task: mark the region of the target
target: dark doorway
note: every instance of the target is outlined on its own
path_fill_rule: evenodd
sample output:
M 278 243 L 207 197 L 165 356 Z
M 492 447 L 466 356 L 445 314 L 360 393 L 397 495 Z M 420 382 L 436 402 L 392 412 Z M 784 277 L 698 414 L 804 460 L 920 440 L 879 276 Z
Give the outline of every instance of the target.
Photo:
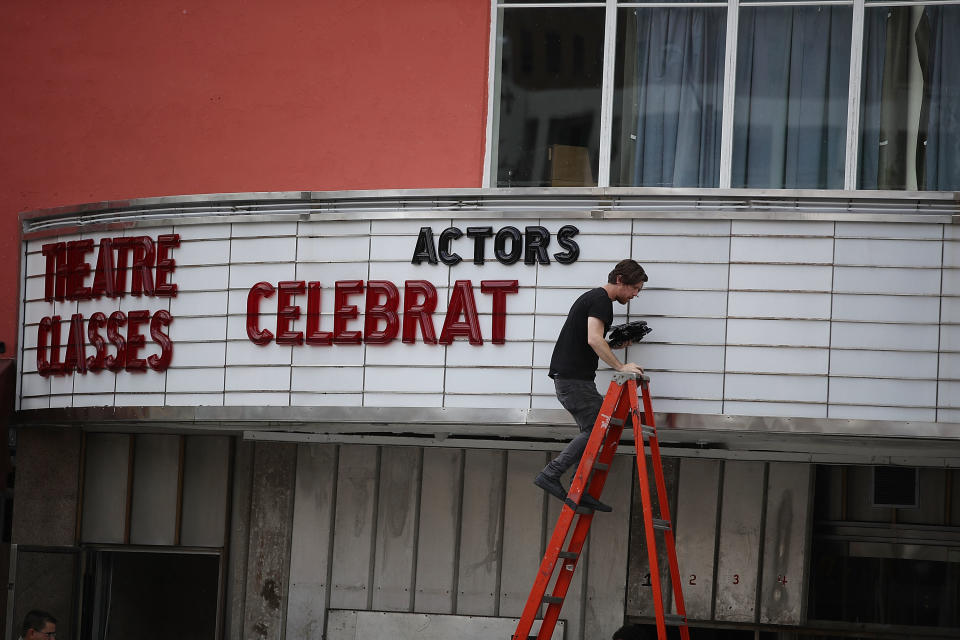
M 88 553 L 86 570 L 84 576 L 82 638 L 92 640 L 110 640 L 133 637 L 143 640 L 165 640 L 172 637 L 181 640 L 215 640 L 217 630 L 218 606 L 219 555 L 203 553 L 169 553 L 97 550 Z

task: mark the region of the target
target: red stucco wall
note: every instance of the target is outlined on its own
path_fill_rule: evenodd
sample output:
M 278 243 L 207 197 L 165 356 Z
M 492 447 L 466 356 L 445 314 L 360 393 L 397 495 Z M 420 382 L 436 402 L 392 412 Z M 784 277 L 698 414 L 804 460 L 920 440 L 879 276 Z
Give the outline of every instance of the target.
M 490 0 L 348 0 L 149 2 L 30 0 L 0 6 L 0 265 L 0 337 L 10 358 L 15 348 L 19 211 L 96 201 L 179 194 L 257 191 L 454 187 L 480 187 L 484 139 Z

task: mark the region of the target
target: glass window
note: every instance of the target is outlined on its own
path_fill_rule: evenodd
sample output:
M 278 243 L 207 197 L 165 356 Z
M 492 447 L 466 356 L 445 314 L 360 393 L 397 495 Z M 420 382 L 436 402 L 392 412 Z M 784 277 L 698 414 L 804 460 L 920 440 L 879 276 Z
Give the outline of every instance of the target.
M 861 102 L 858 186 L 864 189 L 960 190 L 960 67 L 957 63 L 960 57 L 960 5 L 870 7 L 865 12 Z
M 960 56 L 960 0 L 938 0 L 936 5 L 922 5 L 923 0 L 796 0 L 659 0 L 606 2 L 599 0 L 497 0 L 489 159 L 489 184 L 501 187 L 625 187 L 799 189 L 891 189 L 960 191 Z
M 726 10 L 722 8 L 683 8 L 621 9 L 618 19 L 618 51 L 615 89 L 611 170 L 611 184 L 617 186 L 712 187 L 719 186 Z
M 499 10 L 503 35 L 499 38 L 500 60 L 500 78 L 496 154 L 496 185 L 501 187 L 520 186 L 597 186 L 600 133 L 601 88 L 603 72 L 604 8 L 512 8 Z
M 731 184 L 736 187 L 779 188 L 843 188 L 852 9 L 845 6 L 794 6 L 790 7 L 742 7 L 739 18 L 734 123 L 733 162 Z

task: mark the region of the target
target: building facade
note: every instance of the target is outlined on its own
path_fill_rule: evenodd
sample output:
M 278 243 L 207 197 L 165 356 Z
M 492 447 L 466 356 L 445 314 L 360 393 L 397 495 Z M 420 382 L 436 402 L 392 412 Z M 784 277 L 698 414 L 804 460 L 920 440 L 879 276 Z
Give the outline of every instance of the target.
M 531 485 L 535 474 L 576 430 L 545 376 L 557 332 L 574 297 L 603 282 L 616 260 L 633 256 L 651 276 L 641 296 L 615 309 L 616 321 L 645 319 L 654 332 L 622 354 L 651 376 L 687 611 L 695 638 L 955 637 L 960 627 L 960 271 L 960 71 L 949 64 L 960 12 L 956 3 L 462 2 L 378 6 L 313 4 L 122 8 L 103 2 L 94 16 L 54 2 L 15 10 L 8 47 L 22 56 L 2 76 L 19 91 L 6 109 L 16 127 L 6 151 L 10 273 L 4 341 L 16 360 L 14 501 L 6 634 L 30 607 L 54 610 L 66 637 L 327 638 L 509 637 L 524 603 L 560 505 Z M 597 517 L 554 638 L 608 638 L 623 622 L 650 623 L 653 611 L 631 437 L 622 444 L 603 497 L 615 510 Z M 601 368 L 597 386 L 605 388 L 613 373 Z

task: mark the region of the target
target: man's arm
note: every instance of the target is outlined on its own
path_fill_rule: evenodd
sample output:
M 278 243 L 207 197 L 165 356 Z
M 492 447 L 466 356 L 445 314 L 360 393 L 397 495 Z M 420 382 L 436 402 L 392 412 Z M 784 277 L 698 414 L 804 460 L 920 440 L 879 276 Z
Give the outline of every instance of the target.
M 603 321 L 596 317 L 588 316 L 587 335 L 587 340 L 590 347 L 596 352 L 600 359 L 615 370 L 619 372 L 643 374 L 643 369 L 634 363 L 622 363 L 614 354 L 604 337 L 604 326 Z

